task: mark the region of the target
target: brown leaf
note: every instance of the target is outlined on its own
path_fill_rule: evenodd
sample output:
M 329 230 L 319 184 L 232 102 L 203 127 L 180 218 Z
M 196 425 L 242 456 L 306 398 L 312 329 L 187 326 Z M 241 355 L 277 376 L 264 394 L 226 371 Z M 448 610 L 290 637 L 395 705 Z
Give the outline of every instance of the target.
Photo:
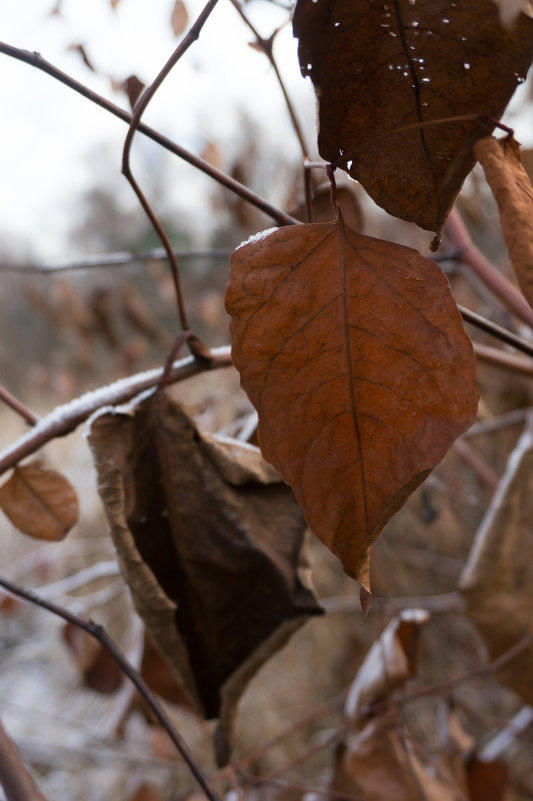
M 399 218 L 415 222 L 422 227 L 439 232 L 465 177 L 474 165 L 473 144 L 493 128 L 487 121 L 459 121 L 403 130 L 407 126 L 463 115 L 489 115 L 499 119 L 517 84 L 525 78 L 533 53 L 533 21 L 522 15 L 511 32 L 501 27 L 493 0 L 479 0 L 473 10 L 471 0 L 457 0 L 452 7 L 448 0 L 420 4 L 402 0 L 391 4 L 358 0 L 298 0 L 294 16 L 294 33 L 299 39 L 299 57 L 302 74 L 311 76 L 319 99 L 319 150 L 322 157 L 349 170 L 351 176 L 359 180 L 378 205 Z
M 531 477 L 533 473 L 533 418 L 530 417 L 526 428 L 509 459 L 504 475 L 476 535 L 474 544 L 460 580 L 460 587 L 465 600 L 466 612 L 474 621 L 485 641 L 492 659 L 502 655 L 533 631 L 531 623 L 533 606 L 533 566 L 529 556 L 533 548 L 533 494 L 531 490 Z M 496 678 L 519 693 L 529 704 L 533 704 L 533 646 L 530 646 L 497 672 Z
M 310 529 L 340 558 L 345 571 L 369 591 L 369 557 L 372 544 L 388 520 L 440 460 L 454 439 L 474 422 L 478 395 L 475 380 L 475 358 L 445 278 L 435 264 L 411 249 L 354 233 L 341 222 L 301 225 L 277 230 L 234 251 L 225 306 L 231 315 L 232 353 L 242 384 L 259 414 L 259 442 L 264 456 L 281 474 L 302 506 Z
M 413 801 L 420 798 L 426 801 L 464 801 L 465 797 L 459 788 L 455 789 L 454 782 L 444 770 L 435 771 L 431 762 L 426 766 L 413 750 L 408 740 L 402 736 L 401 726 L 395 715 L 387 712 L 371 719 L 361 731 L 351 738 L 347 746 L 339 750 L 332 789 L 336 792 L 370 801 L 383 801 L 388 798 L 397 801 Z
M 95 68 L 88 56 L 84 45 L 78 43 L 74 44 L 74 43 L 68 46 L 67 51 L 78 52 L 82 59 L 84 63 L 91 71 L 95 72 Z
M 220 762 L 229 757 L 229 734 L 238 698 L 254 673 L 309 616 L 320 611 L 314 595 L 305 583 L 305 567 L 302 554 L 305 526 L 301 512 L 289 489 L 262 459 L 258 449 L 232 441 L 219 441 L 201 434 L 179 406 L 164 396 L 154 400 L 153 396 L 135 406 L 131 413 L 105 413 L 92 423 L 90 441 L 99 476 L 99 490 L 105 505 L 124 578 L 129 584 L 136 608 L 154 641 L 196 707 L 204 716 L 221 718 Z
M 143 783 L 130 798 L 129 801 L 163 801 L 163 796 L 160 791 L 155 785 L 147 783 Z
M 342 213 L 346 225 L 353 230 L 359 232 L 363 226 L 363 214 L 357 193 L 356 183 L 350 182 L 343 183 L 337 178 L 336 199 Z M 329 182 L 317 186 L 313 191 L 312 202 L 312 216 L 313 222 L 327 222 L 335 219 L 336 214 L 331 201 L 331 186 Z M 302 203 L 298 208 L 290 213 L 300 220 L 307 220 L 305 203 Z
M 124 679 L 124 674 L 108 651 L 103 645 L 85 631 L 72 623 L 68 622 L 63 626 L 63 639 L 73 654 L 76 663 L 82 673 L 84 684 L 91 689 L 104 694 L 114 693 L 121 685 Z
M 176 0 L 173 9 L 171 17 L 171 25 L 173 32 L 176 37 L 183 33 L 187 25 L 189 17 L 188 16 L 188 12 L 185 3 L 181 0 Z
M 76 492 L 68 480 L 57 471 L 44 468 L 38 459 L 23 466 L 15 468 L 11 477 L 0 489 L 0 506 L 13 525 L 26 534 L 35 538 L 55 541 L 63 539 L 73 525 L 77 522 L 79 510 Z
M 131 75 L 120 84 L 116 85 L 127 94 L 132 111 L 144 90 L 146 85 L 135 75 Z
M 474 755 L 467 761 L 466 768 L 469 797 L 470 801 L 511 801 L 511 784 L 509 770 L 506 764 L 499 760 L 485 761 Z
M 416 673 L 419 642 L 423 626 L 429 621 L 430 616 L 427 611 L 420 609 L 409 609 L 403 611 L 392 619 L 366 656 L 349 691 L 345 706 L 345 716 L 355 725 L 361 710 L 365 704 L 372 704 L 386 697 L 395 689 Z
M 176 677 L 158 649 L 153 644 L 147 632 L 145 633 L 144 647 L 140 672 L 143 678 L 151 689 L 160 696 L 170 702 L 179 706 L 192 708 L 190 699 L 184 691 L 183 686 L 176 681 Z
M 504 238 L 508 249 L 511 262 L 515 270 L 520 287 L 530 305 L 533 306 L 533 187 L 521 161 L 519 143 L 511 137 L 500 139 L 487 137 L 476 143 L 475 154 L 482 165 L 487 179 L 498 205 Z

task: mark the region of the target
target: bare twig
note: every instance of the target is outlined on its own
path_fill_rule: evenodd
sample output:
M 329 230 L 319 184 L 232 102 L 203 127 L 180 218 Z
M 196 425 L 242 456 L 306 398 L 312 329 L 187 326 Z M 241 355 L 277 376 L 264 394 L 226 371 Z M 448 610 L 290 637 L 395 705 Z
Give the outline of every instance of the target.
M 297 220 L 274 206 L 266 200 L 245 186 L 211 165 L 206 161 L 196 156 L 148 126 L 142 123 L 138 127 L 139 131 L 202 172 L 208 175 L 214 180 L 262 211 L 281 225 L 297 224 Z M 80 94 L 111 113 L 130 125 L 133 115 L 94 92 L 42 58 L 40 54 L 28 51 L 0 42 L 0 52 L 24 62 L 43 71 Z
M 139 672 L 130 664 L 114 641 L 109 636 L 103 627 L 90 620 L 85 620 L 55 604 L 45 600 L 35 593 L 0 577 L 0 585 L 13 594 L 49 611 L 83 630 L 99 642 L 111 656 L 125 675 L 135 686 L 143 699 L 158 722 L 162 726 L 169 736 L 194 777 L 210 801 L 220 801 L 220 798 L 209 782 L 156 696 L 146 684 Z M 20 796 L 20 801 L 34 801 L 32 796 Z M 19 797 L 13 796 L 13 801 L 18 801 Z
M 428 596 L 397 597 L 383 598 L 376 597 L 371 608 L 372 612 L 385 610 L 395 613 L 401 609 L 419 608 L 426 609 L 434 614 L 454 613 L 461 612 L 463 608 L 462 598 L 458 590 L 438 595 Z M 346 595 L 348 596 L 335 596 L 319 600 L 321 605 L 328 614 L 349 612 L 361 613 L 361 605 L 358 597 Z
M 208 0 L 208 2 L 161 71 L 136 104 L 124 144 L 122 159 L 122 172 L 132 187 L 139 201 L 150 221 L 166 252 L 171 270 L 175 290 L 181 328 L 185 333 L 189 328 L 180 277 L 178 260 L 164 228 L 133 175 L 130 166 L 130 153 L 134 136 L 140 125 L 141 118 L 149 103 L 165 79 L 176 64 L 190 47 L 198 39 L 202 28 L 219 0 Z M 195 349 L 191 347 L 193 354 Z
M 16 398 L 6 389 L 0 384 L 0 399 L 28 423 L 34 425 L 39 421 L 40 417 L 33 412 Z
M 140 393 L 157 385 L 163 372 L 162 368 L 156 368 L 130 377 L 90 392 L 62 406 L 58 407 L 40 420 L 34 428 L 10 445 L 0 453 L 0 474 L 17 464 L 22 459 L 32 454 L 49 441 L 72 431 L 99 409 L 106 406 L 124 403 Z M 184 380 L 205 370 L 210 370 L 231 366 L 231 354 L 229 346 L 210 351 L 209 362 L 200 362 L 191 356 L 174 363 L 168 383 L 173 383 Z
M 530 409 L 526 407 L 513 410 L 489 419 L 477 421 L 462 437 L 469 438 L 486 434 L 491 434 L 504 428 L 523 424 L 525 421 Z
M 455 450 L 485 484 L 493 491 L 497 489 L 499 482 L 499 477 L 492 469 L 482 458 L 479 454 L 474 451 L 461 437 L 455 441 L 453 446 Z
M 474 326 L 484 331 L 530 356 L 533 356 L 533 344 L 517 336 L 511 332 L 492 322 L 486 318 L 458 304 L 458 308 L 464 320 Z
M 46 801 L 45 797 L 38 788 L 34 780 L 26 768 L 14 743 L 8 735 L 0 721 L 0 782 L 4 789 L 8 801 Z
M 466 227 L 457 209 L 452 209 L 445 226 L 445 234 L 451 239 L 455 251 L 463 264 L 467 265 L 483 282 L 504 305 L 508 310 L 529 327 L 533 329 L 533 311 L 519 290 L 499 272 L 474 244 Z
M 148 262 L 163 261 L 167 259 L 167 252 L 162 248 L 157 248 L 145 253 L 116 252 L 85 257 L 59 264 L 44 264 L 16 263 L 6 262 L 0 263 L 0 273 L 33 274 L 43 274 L 90 269 L 128 266 L 134 264 Z M 174 250 L 175 256 L 181 260 L 191 259 L 222 260 L 227 260 L 231 254 L 231 250 Z
M 474 351 L 478 360 L 508 370 L 521 373 L 530 377 L 533 376 L 533 360 L 524 358 L 511 353 L 475 342 L 473 342 Z

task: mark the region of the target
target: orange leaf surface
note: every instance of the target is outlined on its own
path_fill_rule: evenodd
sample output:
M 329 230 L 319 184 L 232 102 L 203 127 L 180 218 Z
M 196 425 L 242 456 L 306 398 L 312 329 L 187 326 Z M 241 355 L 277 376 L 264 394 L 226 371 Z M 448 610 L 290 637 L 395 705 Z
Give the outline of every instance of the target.
M 526 171 L 521 163 L 520 146 L 511 136 L 499 140 L 492 137 L 487 137 L 476 143 L 475 154 L 482 165 L 490 187 L 498 204 L 503 232 L 509 255 L 517 276 L 520 287 L 529 303 L 533 308 L 533 187 Z
M 533 54 L 533 21 L 522 14 L 511 31 L 502 27 L 494 0 L 456 0 L 433 0 L 425 3 L 400 0 L 392 3 L 351 0 L 298 0 L 294 16 L 294 34 L 299 38 L 299 56 L 302 73 L 311 77 L 319 99 L 319 150 L 322 158 L 340 165 L 361 182 L 373 199 L 389 213 L 439 232 L 467 173 L 474 167 L 473 144 L 493 128 L 487 121 L 465 120 L 419 127 L 420 123 L 465 115 L 501 116 L 518 83 L 525 79 Z
M 233 357 L 243 386 L 259 414 L 258 437 L 263 454 L 293 489 L 311 529 L 342 561 L 344 570 L 369 590 L 369 557 L 371 546 L 386 523 L 444 455 L 451 442 L 472 424 L 477 408 L 474 355 L 446 280 L 436 265 L 412 249 L 356 234 L 341 221 L 294 226 L 256 237 L 233 253 L 226 302 L 231 321 Z
M 79 510 L 76 492 L 68 480 L 57 471 L 44 468 L 41 462 L 37 460 L 20 467 L 16 467 L 11 477 L 0 489 L 0 506 L 8 518 L 20 531 L 35 538 L 55 541 L 63 539 L 73 525 L 77 522 Z

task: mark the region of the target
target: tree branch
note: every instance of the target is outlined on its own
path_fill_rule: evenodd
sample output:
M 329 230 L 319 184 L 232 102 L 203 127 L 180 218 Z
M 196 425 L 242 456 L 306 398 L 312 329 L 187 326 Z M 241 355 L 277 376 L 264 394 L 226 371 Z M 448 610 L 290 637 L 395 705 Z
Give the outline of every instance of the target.
M 15 745 L 4 729 L 0 720 L 0 782 L 4 789 L 8 801 L 47 801 L 45 797 L 41 792 L 25 766 Z
M 111 656 L 128 679 L 133 683 L 154 716 L 167 733 L 198 783 L 210 801 L 221 801 L 217 793 L 212 787 L 181 736 L 178 732 L 155 694 L 151 691 L 138 671 L 130 664 L 117 645 L 109 636 L 103 627 L 90 620 L 85 620 L 63 608 L 42 598 L 34 592 L 17 585 L 0 576 L 0 585 L 13 594 L 49 611 L 83 630 L 99 642 Z M 13 796 L 8 801 L 43 801 L 42 797 L 26 795 Z
M 245 186 L 169 139 L 143 123 L 138 126 L 139 131 L 195 168 L 208 175 L 214 180 L 265 213 L 280 225 L 297 224 L 299 221 L 272 205 L 266 200 Z M 131 124 L 132 114 L 114 104 L 66 74 L 50 63 L 43 59 L 39 53 L 31 52 L 0 42 L 0 52 L 30 65 L 46 73 L 127 123 Z
M 13 467 L 22 459 L 30 455 L 51 440 L 69 433 L 86 420 L 96 411 L 102 407 L 124 403 L 140 393 L 157 385 L 163 373 L 163 368 L 157 368 L 118 381 L 87 393 L 69 403 L 58 407 L 44 417 L 29 431 L 0 453 L 0 474 Z M 208 362 L 199 362 L 191 356 L 174 363 L 167 383 L 173 383 L 184 380 L 205 370 L 210 370 L 231 366 L 231 354 L 229 346 L 211 350 Z

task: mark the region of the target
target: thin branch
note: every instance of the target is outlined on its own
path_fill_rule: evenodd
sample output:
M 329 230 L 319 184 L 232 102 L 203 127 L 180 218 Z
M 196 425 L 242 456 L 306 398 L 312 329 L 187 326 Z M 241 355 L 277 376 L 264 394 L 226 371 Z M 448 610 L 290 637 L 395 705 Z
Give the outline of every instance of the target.
M 87 393 L 68 403 L 58 407 L 39 421 L 37 425 L 0 453 L 0 474 L 13 467 L 22 459 L 32 454 L 49 441 L 72 431 L 99 409 L 103 407 L 124 403 L 144 391 L 156 387 L 163 372 L 163 368 L 157 368 L 118 381 Z M 174 363 L 169 379 L 169 384 L 184 380 L 205 370 L 210 370 L 231 366 L 231 354 L 229 346 L 211 350 L 208 362 L 200 362 L 191 356 Z
M 0 585 L 13 594 L 49 611 L 86 632 L 100 643 L 110 655 L 125 675 L 135 686 L 143 699 L 156 719 L 169 736 L 194 777 L 210 801 L 221 801 L 218 795 L 212 787 L 184 741 L 174 726 L 168 715 L 156 696 L 149 688 L 140 674 L 128 661 L 116 644 L 109 636 L 103 627 L 91 620 L 86 620 L 53 603 L 45 600 L 34 592 L 21 587 L 0 576 Z M 31 796 L 20 796 L 20 801 L 30 801 Z M 13 800 L 19 801 L 17 797 L 13 795 Z
M 156 248 L 151 251 L 142 253 L 128 252 L 120 252 L 94 255 L 80 258 L 60 264 L 41 264 L 0 262 L 0 273 L 31 274 L 39 274 L 100 268 L 121 267 L 144 262 L 167 261 L 167 252 L 162 248 Z M 181 260 L 191 259 L 227 260 L 231 254 L 232 250 L 174 250 L 175 257 Z
M 3 787 L 8 801 L 46 801 L 45 797 L 41 792 L 25 766 L 15 745 L 4 729 L 0 720 L 0 783 Z
M 195 168 L 208 175 L 214 180 L 265 213 L 280 225 L 298 224 L 297 220 L 274 206 L 250 189 L 224 173 L 148 126 L 142 123 L 138 127 L 139 131 Z M 0 52 L 30 65 L 45 72 L 62 83 L 111 113 L 129 125 L 133 117 L 131 113 L 117 106 L 66 74 L 44 59 L 37 53 L 28 51 L 0 42 Z
M 444 232 L 450 239 L 458 258 L 474 272 L 509 311 L 533 330 L 533 310 L 518 289 L 499 272 L 474 244 L 466 227 L 458 211 L 454 207 L 447 220 Z
M 280 29 L 276 29 L 272 35 L 267 39 L 262 37 L 248 17 L 243 8 L 239 0 L 230 0 L 232 4 L 244 22 L 248 27 L 256 39 L 255 43 L 267 57 L 274 72 L 283 95 L 288 112 L 291 120 L 292 126 L 299 143 L 302 154 L 304 160 L 308 158 L 308 150 L 304 135 L 293 105 L 278 67 L 273 52 L 273 46 L 275 38 Z
M 6 389 L 0 384 L 0 400 L 4 402 L 8 406 L 27 422 L 31 425 L 35 425 L 39 421 L 40 417 L 33 412 L 16 398 Z
M 130 155 L 133 138 L 140 125 L 142 116 L 151 100 L 173 68 L 194 42 L 198 40 L 202 28 L 217 4 L 219 0 L 209 0 L 200 14 L 151 85 L 145 91 L 135 106 L 129 129 L 125 139 L 122 158 L 122 172 L 132 187 L 140 203 L 149 219 L 167 254 L 168 259 L 174 284 L 181 328 L 185 333 L 189 329 L 179 270 L 179 263 L 165 230 L 133 175 L 130 166 Z
M 427 596 L 397 597 L 375 598 L 371 607 L 371 611 L 389 611 L 395 613 L 400 610 L 404 609 L 419 608 L 426 609 L 434 614 L 458 613 L 462 611 L 464 607 L 462 597 L 457 590 L 439 595 Z M 320 600 L 320 604 L 328 614 L 345 613 L 356 613 L 361 614 L 361 605 L 358 597 L 346 595 L 348 596 L 334 596 Z
M 519 425 L 523 425 L 531 408 L 526 407 L 513 410 L 489 419 L 477 421 L 468 431 L 463 434 L 463 438 L 468 438 L 487 434 L 491 434 L 504 428 Z
M 474 351 L 479 362 L 482 361 L 501 368 L 521 373 L 529 377 L 533 377 L 533 360 L 524 358 L 511 353 L 475 342 L 473 342 Z
M 492 469 L 482 458 L 478 453 L 475 452 L 468 443 L 460 438 L 455 441 L 453 446 L 455 450 L 484 483 L 494 492 L 498 488 L 499 482 L 499 477 Z
M 465 322 L 467 322 L 485 332 L 523 352 L 530 356 L 533 356 L 533 344 L 519 337 L 484 317 L 458 304 L 458 308 Z

